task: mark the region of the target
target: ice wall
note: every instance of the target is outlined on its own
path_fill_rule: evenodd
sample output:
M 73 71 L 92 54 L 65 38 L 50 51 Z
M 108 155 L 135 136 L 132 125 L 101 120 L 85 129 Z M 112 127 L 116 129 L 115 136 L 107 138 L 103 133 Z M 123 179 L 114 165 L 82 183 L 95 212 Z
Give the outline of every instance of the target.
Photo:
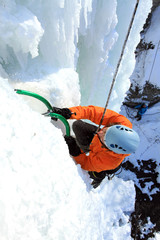
M 44 81 L 47 89 L 50 87 L 50 96 L 53 92 L 52 82 L 47 80 L 52 78 L 52 74 L 57 72 L 61 69 L 70 68 L 72 72 L 78 72 L 76 79 L 79 78 L 81 98 L 81 104 L 84 105 L 92 104 L 104 106 L 110 86 L 113 74 L 117 64 L 122 46 L 135 5 L 135 1 L 113 1 L 83 0 L 79 1 L 53 0 L 40 1 L 30 0 L 27 1 L 13 0 L 8 1 L 0 0 L 0 17 L 1 23 L 0 28 L 1 76 L 8 76 L 12 82 L 39 82 Z M 141 30 L 151 6 L 151 0 L 147 1 L 142 0 L 139 5 L 131 35 L 125 53 L 123 61 L 112 96 L 110 107 L 118 112 L 125 93 L 129 85 L 129 78 L 134 66 L 134 49 L 139 40 L 139 33 Z M 80 104 L 80 97 L 77 101 L 72 104 Z M 68 70 L 65 75 L 68 83 L 70 76 L 67 78 Z M 68 91 L 67 84 L 63 83 Z M 65 101 L 66 106 L 69 103 Z M 29 88 L 32 88 L 30 83 Z
M 17 70 L 26 68 L 28 56 L 34 58 L 39 55 L 38 51 L 38 47 L 39 43 L 44 31 L 40 23 L 37 18 L 30 10 L 23 6 L 17 4 L 13 1 L 9 1 L 7 2 L 2 2 L 0 6 L 0 45 L 1 55 L 0 53 L 1 60 L 1 64 L 6 73 L 16 73 Z
M 77 58 L 77 51 L 76 47 L 78 40 L 78 31 L 80 24 L 80 17 L 83 11 L 83 16 L 85 27 L 87 24 L 87 13 L 92 10 L 91 5 L 91 1 L 37 1 L 12 1 L 0 1 L 0 70 L 1 76 L 9 79 L 9 82 L 13 88 L 19 88 L 29 90 L 41 94 L 54 104 L 60 107 L 65 106 L 78 105 L 80 102 L 80 95 L 78 74 L 76 73 L 75 69 Z M 70 93 L 71 85 L 74 90 L 73 94 Z M 33 109 L 35 109 L 35 104 L 31 103 Z
M 86 105 L 89 104 L 105 106 L 111 84 L 123 45 L 136 2 L 135 0 L 127 1 L 129 0 L 119 0 L 117 1 L 107 1 L 102 4 L 98 2 L 94 1 L 95 5 L 94 12 L 92 12 L 92 24 L 90 29 L 84 34 L 80 35 L 79 47 L 80 55 L 77 68 L 79 75 L 82 97 L 82 104 Z M 109 106 L 112 109 L 118 111 L 125 95 L 125 93 L 128 89 L 130 82 L 129 78 L 134 68 L 135 61 L 134 50 L 140 39 L 140 32 L 142 29 L 152 4 L 151 0 L 148 1 L 142 0 L 139 4 L 132 28 L 121 64 L 113 91 Z M 92 35 L 93 31 L 95 35 Z
M 120 180 L 115 177 L 111 183 L 106 179 L 98 190 L 91 191 L 89 176 L 81 170 L 80 166 L 76 166 L 69 156 L 67 146 L 64 141 L 61 131 L 53 126 L 48 119 L 31 110 L 21 96 L 15 95 L 12 87 L 18 87 L 40 93 L 55 105 L 60 107 L 80 104 L 79 78 L 75 67 L 84 66 L 86 70 L 86 76 L 92 76 L 84 80 L 88 89 L 94 86 L 93 91 L 84 93 L 82 88 L 82 96 L 94 96 L 92 103 L 97 103 L 96 93 L 100 94 L 97 86 L 102 86 L 98 76 L 103 76 L 109 51 L 117 37 L 114 29 L 117 21 L 116 10 L 117 1 L 75 0 L 48 0 L 44 1 L 26 0 L 0 0 L 0 72 L 1 76 L 0 81 L 1 112 L 0 125 L 2 142 L 0 146 L 1 150 L 0 169 L 0 227 L 0 240 L 18 239 L 58 239 L 83 239 L 87 240 L 98 239 L 130 239 L 130 231 L 129 214 L 133 211 L 135 194 L 133 182 Z M 84 83 L 80 77 L 80 86 Z M 86 49 L 86 56 L 81 55 Z
M 89 19 L 88 15 L 92 10 L 92 1 L 61 1 L 57 0 L 49 1 L 51 0 L 43 1 L 13 1 L 0 1 L 0 13 L 1 23 L 0 28 L 1 38 L 0 50 L 1 48 L 1 62 L 3 67 L 9 74 L 13 73 L 13 63 L 19 65 L 19 69 L 14 68 L 14 73 L 22 68 L 26 70 L 30 66 L 37 65 L 43 67 L 47 65 L 51 66 L 53 71 L 62 68 L 71 68 L 75 69 L 77 58 L 77 50 L 76 50 L 78 39 L 78 31 L 80 27 L 82 32 L 86 27 L 87 29 Z M 82 22 L 80 26 L 80 22 Z
M 115 27 L 117 23 L 117 17 L 116 13 L 117 1 L 108 0 L 110 1 L 93 1 L 93 10 L 91 14 L 91 22 L 89 26 L 85 32 L 80 32 L 79 35 L 78 50 L 79 48 L 79 55 L 77 67 L 77 70 L 79 74 L 81 88 L 82 98 L 82 104 L 91 104 L 95 103 L 97 104 L 101 102 L 96 98 L 102 94 L 101 88 L 102 86 L 102 80 L 107 67 L 108 57 L 109 52 L 113 46 L 118 36 L 115 30 Z
M 124 181 L 116 177 L 111 181 L 105 180 L 98 189 L 92 189 L 90 183 L 89 174 L 81 169 L 80 165 L 76 165 L 73 160 L 69 155 L 67 144 L 65 142 L 61 130 L 56 127 L 50 122 L 50 118 L 45 117 L 32 110 L 20 96 L 15 94 L 7 80 L 0 77 L 0 128 L 1 138 L 0 151 L 1 155 L 0 162 L 0 240 L 45 240 L 90 240 L 97 239 L 101 240 L 116 239 L 121 240 L 130 239 L 130 227 L 129 216 L 134 208 L 135 189 L 132 181 Z

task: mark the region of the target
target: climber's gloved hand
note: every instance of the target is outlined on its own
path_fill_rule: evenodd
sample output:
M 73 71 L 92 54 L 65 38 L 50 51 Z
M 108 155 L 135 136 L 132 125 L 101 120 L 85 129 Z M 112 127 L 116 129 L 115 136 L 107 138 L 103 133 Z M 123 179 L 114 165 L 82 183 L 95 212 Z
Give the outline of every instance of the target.
M 62 108 L 52 107 L 52 112 L 60 115 L 67 119 L 69 119 L 70 118 L 72 114 L 69 108 Z
M 75 138 L 74 138 L 71 136 L 66 136 L 65 134 L 64 138 L 68 146 L 70 155 L 75 156 L 79 156 L 81 153 L 81 151 L 79 147 L 76 142 Z

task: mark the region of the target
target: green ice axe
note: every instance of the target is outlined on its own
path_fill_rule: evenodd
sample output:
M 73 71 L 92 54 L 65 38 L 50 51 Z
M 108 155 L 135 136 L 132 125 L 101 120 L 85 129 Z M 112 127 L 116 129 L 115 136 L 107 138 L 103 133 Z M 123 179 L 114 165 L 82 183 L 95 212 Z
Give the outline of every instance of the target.
M 16 93 L 29 96 L 33 97 L 40 100 L 41 101 L 45 104 L 48 109 L 48 113 L 45 115 L 52 117 L 57 118 L 61 120 L 65 126 L 66 130 L 66 135 L 69 136 L 70 136 L 70 128 L 69 124 L 66 119 L 62 116 L 58 114 L 52 112 L 52 107 L 50 103 L 43 97 L 35 93 L 28 91 L 17 89 L 15 89 Z

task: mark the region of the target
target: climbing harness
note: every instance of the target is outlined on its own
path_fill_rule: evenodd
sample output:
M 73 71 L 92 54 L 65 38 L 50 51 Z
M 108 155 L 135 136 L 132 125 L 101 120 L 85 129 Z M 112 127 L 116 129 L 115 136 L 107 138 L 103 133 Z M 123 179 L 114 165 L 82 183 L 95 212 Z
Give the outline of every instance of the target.
M 122 166 L 115 173 L 112 173 L 112 174 L 106 174 L 107 177 L 108 177 L 108 180 L 112 180 L 114 178 L 114 176 L 118 176 L 122 172 Z M 119 170 L 120 170 L 120 171 Z M 119 172 L 118 171 L 119 171 Z
M 112 82 L 108 96 L 104 110 L 101 120 L 97 129 L 97 133 L 100 129 L 100 127 L 102 124 L 106 110 L 108 106 L 108 105 L 111 95 L 113 88 L 116 78 L 120 65 L 124 52 L 128 38 L 132 27 L 133 23 L 135 17 L 139 2 L 139 0 L 137 0 L 135 7 L 130 23 L 126 37 L 123 45 L 119 60 L 117 65 L 116 70 L 114 74 Z
M 62 121 L 65 126 L 66 130 L 66 135 L 69 136 L 70 136 L 70 128 L 69 124 L 66 119 L 62 116 L 58 114 L 52 112 L 52 107 L 50 103 L 43 97 L 35 93 L 23 90 L 18 89 L 14 89 L 18 95 L 19 94 L 30 96 L 40 100 L 41 101 L 45 104 L 48 109 L 48 111 L 47 112 L 42 114 L 42 115 L 46 116 L 50 116 L 52 120 L 53 119 L 58 119 Z
M 93 171 L 89 171 L 88 173 L 91 179 L 93 179 L 92 183 L 90 184 L 94 187 L 92 188 L 97 188 L 106 177 L 107 177 L 109 181 L 113 179 L 115 177 L 113 176 L 118 176 L 122 171 L 122 164 L 120 164 L 116 169 L 104 171 L 98 173 Z

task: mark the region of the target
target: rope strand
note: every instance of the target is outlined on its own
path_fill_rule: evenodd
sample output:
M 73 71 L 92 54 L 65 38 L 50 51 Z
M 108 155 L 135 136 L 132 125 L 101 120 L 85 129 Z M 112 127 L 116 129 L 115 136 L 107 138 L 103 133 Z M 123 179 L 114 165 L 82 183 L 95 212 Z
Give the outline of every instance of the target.
M 112 82 L 108 96 L 105 106 L 104 110 L 99 126 L 97 130 L 97 132 L 99 131 L 100 127 L 102 124 L 106 110 L 109 102 L 110 98 L 113 88 L 116 78 L 119 68 L 124 52 L 127 41 L 132 27 L 136 12 L 138 7 L 139 1 L 140 0 L 137 0 L 137 2 L 135 6 L 135 7 L 130 23 L 126 37 L 123 45 L 120 57 L 117 65 L 116 70 L 114 74 Z
M 155 62 L 158 50 L 160 44 L 160 40 L 159 40 L 156 51 L 154 58 L 154 59 L 151 69 L 148 81 L 150 81 L 150 80 L 152 73 Z

